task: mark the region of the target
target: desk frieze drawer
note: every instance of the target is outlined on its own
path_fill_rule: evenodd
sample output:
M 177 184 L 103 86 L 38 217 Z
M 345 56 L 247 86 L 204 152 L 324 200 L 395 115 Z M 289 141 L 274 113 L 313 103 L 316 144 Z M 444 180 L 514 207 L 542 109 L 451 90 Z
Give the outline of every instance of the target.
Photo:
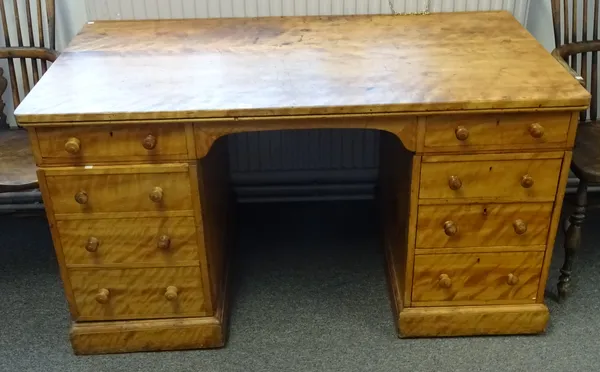
M 416 242 L 416 248 L 486 247 L 497 246 L 521 246 L 542 245 L 546 244 L 552 211 L 554 203 L 505 203 L 503 204 L 458 204 L 436 205 L 423 205 L 419 207 L 418 212 Z
M 499 253 L 446 254 L 432 255 L 415 255 L 413 286 L 412 295 L 413 306 L 469 305 L 499 303 L 534 303 L 536 299 L 544 256 L 544 252 L 507 252 Z
M 107 213 L 130 212 L 141 212 L 158 215 L 170 211 L 190 212 L 193 208 L 188 164 L 163 164 L 159 165 L 97 166 L 91 167 L 49 168 L 44 170 L 48 193 L 52 202 L 53 211 L 58 219 L 62 219 L 65 214 L 89 215 Z
M 69 269 L 69 276 L 75 301 L 79 314 L 78 320 L 112 320 L 175 317 L 186 316 L 201 316 L 210 315 L 204 300 L 200 268 L 194 267 L 117 269 Z
M 114 125 L 92 126 L 73 126 L 42 128 L 35 128 L 42 163 L 90 163 L 104 161 L 118 161 L 184 160 L 188 158 L 188 149 L 184 124 L 164 124 L 160 125 Z
M 558 153 L 490 155 L 486 159 L 486 155 L 424 156 L 422 166 L 419 196 L 421 205 L 426 199 L 467 200 L 487 199 L 506 201 L 554 201 L 556 193 L 562 162 L 563 152 Z
M 431 116 L 427 118 L 424 146 L 426 151 L 488 150 L 551 148 L 561 148 L 566 146 L 571 116 L 570 112 L 561 112 L 557 113 L 537 113 L 515 114 L 455 115 Z
M 163 266 L 175 265 L 185 263 L 198 263 L 198 252 L 197 235 L 202 230 L 195 226 L 194 217 L 163 217 L 161 218 L 93 219 L 61 220 L 56 222 L 56 226 L 59 233 L 62 249 L 67 266 L 74 265 L 139 264 L 153 264 Z

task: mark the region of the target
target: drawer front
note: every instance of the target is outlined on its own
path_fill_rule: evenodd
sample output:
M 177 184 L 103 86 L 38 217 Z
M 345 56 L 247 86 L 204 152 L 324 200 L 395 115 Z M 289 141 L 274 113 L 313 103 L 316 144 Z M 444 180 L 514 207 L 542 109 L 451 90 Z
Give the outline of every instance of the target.
M 457 205 L 421 205 L 418 210 L 417 233 L 416 248 L 422 248 L 508 246 L 542 245 L 546 244 L 553 203 L 522 203 L 520 204 L 479 204 Z
M 435 116 L 427 118 L 425 139 L 424 145 L 426 149 L 439 150 L 455 150 L 471 148 L 475 149 L 484 148 L 489 150 L 494 149 L 504 149 L 508 147 L 523 148 L 549 147 L 548 145 L 558 147 L 566 144 L 571 115 L 570 113 L 536 113 L 532 114 L 475 115 Z
M 113 264 L 130 264 L 141 263 L 167 266 L 183 262 L 198 261 L 197 230 L 193 217 L 170 217 L 168 218 L 108 219 L 63 220 L 56 223 L 59 234 L 63 252 L 67 265 L 82 264 L 90 265 Z
M 208 315 L 205 306 L 200 271 L 199 267 L 177 267 L 173 268 L 108 269 L 69 269 L 69 275 L 74 298 L 79 312 L 79 320 L 98 320 L 152 318 L 183 316 L 199 316 Z
M 562 159 L 493 160 L 487 161 L 460 161 L 460 156 L 456 156 L 457 161 L 422 163 L 419 199 L 453 199 L 476 198 L 504 198 L 508 200 L 539 201 L 553 201 L 556 193 Z
M 71 172 L 63 171 L 57 176 L 52 170 L 48 170 L 46 174 L 47 188 L 56 214 L 87 214 L 113 212 L 154 212 L 192 210 L 191 189 L 188 171 L 174 171 L 156 166 L 156 174 L 151 166 L 147 168 L 137 168 L 132 166 L 128 168 L 95 167 L 88 172 L 79 168 Z M 134 173 L 139 170 L 146 173 Z
M 464 304 L 474 304 L 492 301 L 505 301 L 534 302 L 536 298 L 544 256 L 544 252 L 508 252 L 502 253 L 445 254 L 439 255 L 415 255 L 412 298 L 413 302 L 449 302 L 445 305 L 452 305 L 452 301 Z
M 52 128 L 36 128 L 41 157 L 45 160 L 78 163 L 98 161 L 151 160 L 155 158 L 186 159 L 188 154 L 184 124 L 166 124 L 159 126 L 155 125 L 129 126 L 76 126 Z

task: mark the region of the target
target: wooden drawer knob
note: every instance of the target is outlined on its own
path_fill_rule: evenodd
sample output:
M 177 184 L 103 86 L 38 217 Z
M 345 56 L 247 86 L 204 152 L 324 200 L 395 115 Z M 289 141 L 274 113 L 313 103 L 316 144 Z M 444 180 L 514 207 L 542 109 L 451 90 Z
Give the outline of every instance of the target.
M 88 200 L 88 196 L 86 192 L 82 190 L 76 193 L 74 198 L 77 203 L 83 205 L 83 204 L 87 204 Z
M 81 147 L 81 143 L 79 139 L 74 137 L 70 137 L 66 142 L 64 147 L 66 152 L 73 155 L 79 153 Z
M 533 138 L 539 138 L 543 137 L 544 133 L 544 127 L 537 123 L 532 123 L 529 127 L 528 129 L 530 134 Z
M 157 141 L 156 137 L 150 134 L 146 136 L 142 142 L 143 147 L 147 150 L 153 150 L 156 146 Z
M 98 249 L 99 244 L 99 240 L 95 237 L 90 237 L 88 240 L 86 245 L 85 248 L 88 252 L 93 253 L 97 251 Z
M 168 250 L 170 247 L 170 242 L 171 244 L 170 237 L 166 235 L 162 235 L 160 236 L 159 236 L 157 244 L 158 249 L 164 250 Z
M 161 187 L 154 187 L 154 189 L 150 192 L 149 196 L 150 200 L 156 203 L 161 202 L 163 198 L 163 191 Z
M 451 190 L 457 190 L 461 188 L 462 186 L 462 182 L 458 176 L 454 176 L 454 175 L 449 177 L 448 184 Z
M 524 221 L 520 219 L 518 219 L 513 222 L 513 227 L 516 234 L 520 235 L 524 234 L 527 230 L 527 223 Z
M 448 275 L 446 274 L 441 274 L 439 277 L 439 285 L 444 288 L 450 288 L 452 285 L 452 281 Z
M 444 231 L 447 236 L 454 236 L 458 231 L 457 225 L 452 221 L 446 221 L 444 224 Z
M 168 286 L 166 289 L 164 297 L 169 301 L 173 301 L 177 299 L 178 295 L 178 291 L 177 287 L 173 286 Z
M 463 126 L 458 126 L 455 131 L 455 135 L 457 139 L 461 141 L 465 141 L 469 137 L 469 133 L 468 129 Z
M 507 280 L 507 284 L 512 286 L 517 284 L 519 280 L 518 276 L 517 276 L 512 273 L 511 272 L 508 276 Z
M 110 294 L 109 290 L 105 288 L 100 288 L 95 297 L 95 299 L 98 303 L 103 304 L 104 304 L 108 303 L 110 295 Z
M 530 188 L 534 185 L 534 181 L 533 179 L 530 175 L 526 174 L 521 179 L 521 186 L 524 188 Z

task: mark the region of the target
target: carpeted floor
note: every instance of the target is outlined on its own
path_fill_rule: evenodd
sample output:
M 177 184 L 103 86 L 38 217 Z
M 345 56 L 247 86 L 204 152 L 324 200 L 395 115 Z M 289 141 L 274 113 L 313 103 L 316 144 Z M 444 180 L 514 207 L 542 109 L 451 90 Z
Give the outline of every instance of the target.
M 600 250 L 595 248 L 600 235 L 600 213 L 592 214 L 586 225 L 582 252 L 578 260 L 574 294 L 566 304 L 556 303 L 554 294 L 558 268 L 563 256 L 559 237 L 548 287 L 547 303 L 551 311 L 551 321 L 546 334 L 538 336 L 474 337 L 439 339 L 397 339 L 386 287 L 382 253 L 379 245 L 374 207 L 371 202 L 332 202 L 313 204 L 246 205 L 240 208 L 240 228 L 233 274 L 230 331 L 229 342 L 224 349 L 94 356 L 73 356 L 68 339 L 69 320 L 46 221 L 42 216 L 18 217 L 0 215 L 0 371 L 318 371 L 599 371 L 600 366 Z

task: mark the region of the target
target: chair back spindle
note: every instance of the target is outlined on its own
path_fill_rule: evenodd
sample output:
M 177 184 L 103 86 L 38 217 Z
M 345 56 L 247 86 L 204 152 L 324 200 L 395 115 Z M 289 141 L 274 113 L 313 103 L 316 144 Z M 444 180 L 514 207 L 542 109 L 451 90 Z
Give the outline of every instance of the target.
M 7 58 L 14 107 L 16 108 L 22 100 L 29 92 L 32 86 L 36 84 L 48 68 L 47 62 L 52 62 L 56 57 L 55 48 L 55 0 L 0 0 L 0 15 L 4 37 L 5 47 L 0 49 L 0 58 Z
M 600 41 L 598 33 L 598 25 L 600 9 L 600 0 L 551 0 L 554 28 L 554 33 L 556 48 L 561 47 L 561 54 L 565 60 L 582 78 L 592 97 L 589 110 L 580 113 L 580 121 L 596 121 L 598 117 L 598 55 L 600 47 Z

